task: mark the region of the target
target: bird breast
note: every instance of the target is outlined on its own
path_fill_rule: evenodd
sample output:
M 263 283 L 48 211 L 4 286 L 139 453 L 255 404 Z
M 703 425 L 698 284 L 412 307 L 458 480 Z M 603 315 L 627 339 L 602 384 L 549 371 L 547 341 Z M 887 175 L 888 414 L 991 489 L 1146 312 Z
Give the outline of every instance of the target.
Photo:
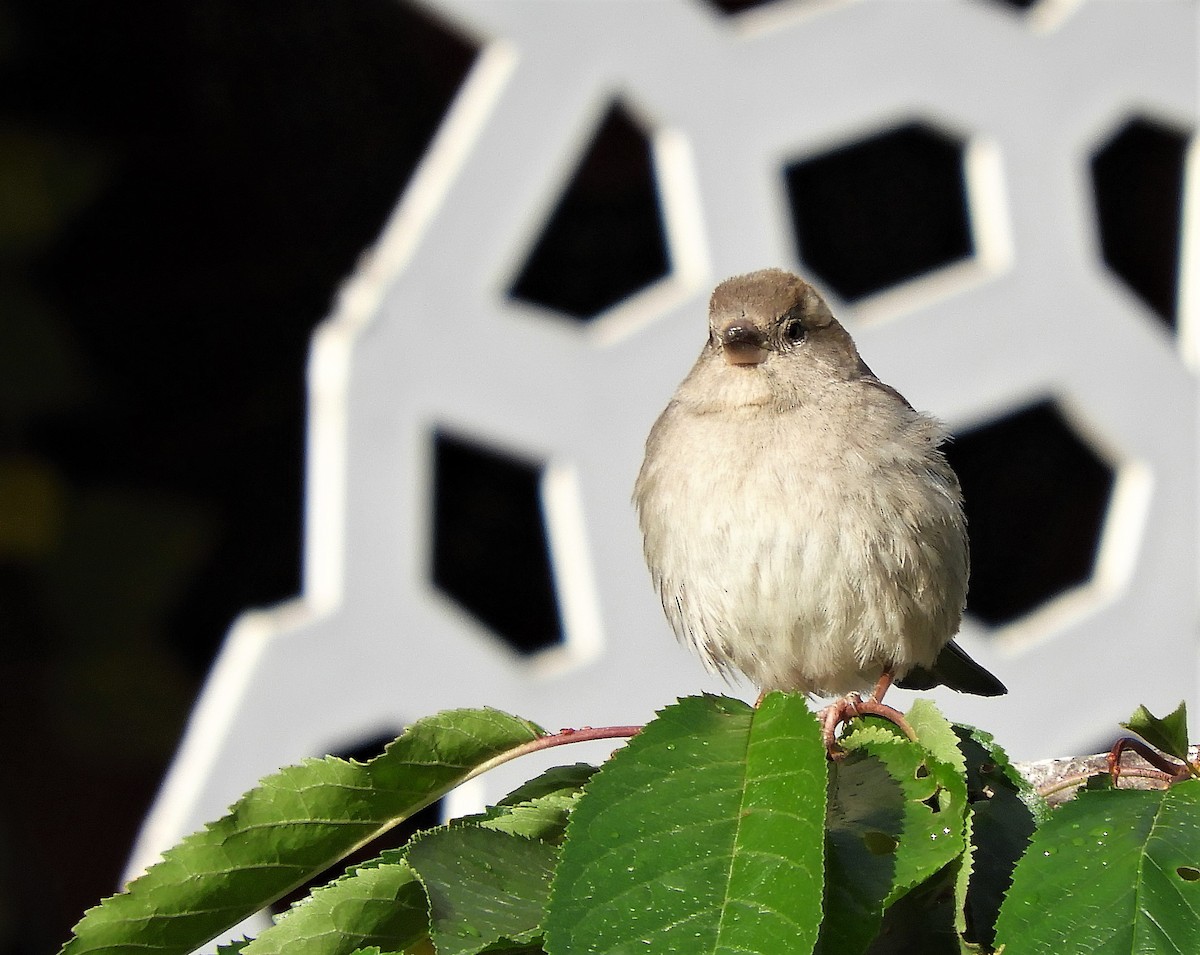
M 635 491 L 648 561 L 671 626 L 715 671 L 742 670 L 757 686 L 835 695 L 868 686 L 886 666 L 901 674 L 914 664 L 929 665 L 958 628 L 967 577 L 966 542 L 956 480 L 936 449 L 936 424 L 904 408 L 848 409 L 840 416 L 808 414 L 803 408 L 783 414 L 763 414 L 761 408 L 699 415 L 673 404 L 658 421 L 649 439 L 656 453 L 648 456 Z M 929 430 L 927 441 L 913 441 L 913 428 Z

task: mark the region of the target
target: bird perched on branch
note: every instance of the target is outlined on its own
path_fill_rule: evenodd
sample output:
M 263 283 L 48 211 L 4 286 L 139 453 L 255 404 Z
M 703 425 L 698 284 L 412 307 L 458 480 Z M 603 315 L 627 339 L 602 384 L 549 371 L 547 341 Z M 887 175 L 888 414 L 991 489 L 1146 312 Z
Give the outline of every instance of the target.
M 919 690 L 941 684 L 963 692 L 993 697 L 1007 691 L 996 678 L 969 658 L 952 639 L 960 625 L 969 571 L 968 541 L 959 483 L 939 447 L 945 435 L 937 420 L 916 411 L 899 392 L 877 379 L 817 291 L 800 277 L 773 268 L 723 281 L 710 296 L 708 339 L 698 359 L 649 433 L 634 493 L 647 563 L 675 635 L 716 672 L 739 671 L 760 688 L 842 698 L 823 712 L 826 741 L 832 747 L 838 723 L 865 711 L 898 717 L 881 699 L 891 683 Z

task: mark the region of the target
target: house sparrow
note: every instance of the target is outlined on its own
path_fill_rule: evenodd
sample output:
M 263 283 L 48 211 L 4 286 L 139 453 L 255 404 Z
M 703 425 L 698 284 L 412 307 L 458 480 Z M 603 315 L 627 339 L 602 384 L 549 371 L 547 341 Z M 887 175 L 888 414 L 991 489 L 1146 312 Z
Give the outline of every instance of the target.
M 1004 686 L 953 643 L 965 602 L 969 567 L 968 541 L 959 484 L 939 447 L 945 436 L 938 421 L 913 409 L 901 394 L 875 377 L 818 292 L 797 275 L 768 268 L 721 282 L 710 297 L 708 342 L 649 434 L 634 493 L 647 563 L 675 635 L 716 672 L 739 671 L 760 688 L 844 698 L 825 713 L 826 742 L 831 744 L 837 723 L 859 712 L 897 713 L 881 703 L 892 680 L 904 688 L 927 689 L 938 684 L 987 697 L 1006 693 Z M 856 694 L 875 687 L 867 700 Z

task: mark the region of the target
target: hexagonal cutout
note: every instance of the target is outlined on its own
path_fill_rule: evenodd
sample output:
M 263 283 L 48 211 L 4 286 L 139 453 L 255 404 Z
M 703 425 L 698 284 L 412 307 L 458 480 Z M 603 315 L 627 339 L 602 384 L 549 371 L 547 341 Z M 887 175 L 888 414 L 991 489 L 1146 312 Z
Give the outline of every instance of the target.
M 729 16 L 744 12 L 751 9 L 775 5 L 780 0 L 705 0 L 723 14 Z
M 1106 264 L 1138 294 L 1170 328 L 1176 325 L 1184 174 L 1188 133 L 1143 117 L 1130 120 L 1097 150 L 1090 162 L 1102 254 Z
M 785 176 L 799 256 L 809 269 L 844 299 L 852 301 L 974 255 L 967 201 L 963 142 L 917 121 L 786 165 Z
M 553 577 L 541 497 L 541 465 L 440 430 L 434 433 L 434 477 L 432 579 L 439 589 L 462 606 L 518 653 L 531 654 L 563 642 L 564 635 Z
M 347 745 L 338 747 L 329 753 L 342 759 L 363 763 L 367 762 L 383 753 L 384 749 L 402 733 L 403 729 L 381 728 L 379 732 L 373 733 L 369 736 L 354 740 Z
M 614 100 L 509 292 L 512 297 L 549 308 L 585 322 L 667 274 L 669 266 L 664 224 L 657 191 L 649 136 L 623 104 Z
M 1116 479 L 1114 468 L 1080 437 L 1054 400 L 1046 400 L 1011 413 L 957 437 L 945 449 L 962 485 L 969 530 L 972 568 L 966 612 L 988 625 L 998 627 L 1023 617 L 1057 595 L 1090 580 Z

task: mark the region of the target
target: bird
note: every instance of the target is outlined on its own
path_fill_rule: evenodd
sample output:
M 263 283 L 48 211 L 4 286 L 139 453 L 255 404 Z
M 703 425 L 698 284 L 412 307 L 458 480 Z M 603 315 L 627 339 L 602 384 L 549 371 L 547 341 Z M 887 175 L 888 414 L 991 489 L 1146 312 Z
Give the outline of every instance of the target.
M 708 341 L 649 432 L 633 495 L 647 565 L 672 630 L 711 670 L 730 678 L 738 671 L 765 694 L 777 690 L 838 699 L 821 711 L 823 735 L 832 752 L 837 726 L 856 715 L 877 713 L 910 728 L 882 698 L 892 684 L 919 691 L 938 685 L 981 696 L 1001 696 L 1007 688 L 954 642 L 965 606 L 969 572 L 969 546 L 960 485 L 942 449 L 948 433 L 937 419 L 915 410 L 899 391 L 876 378 L 816 287 L 789 271 L 768 267 L 717 284 L 708 304 Z

